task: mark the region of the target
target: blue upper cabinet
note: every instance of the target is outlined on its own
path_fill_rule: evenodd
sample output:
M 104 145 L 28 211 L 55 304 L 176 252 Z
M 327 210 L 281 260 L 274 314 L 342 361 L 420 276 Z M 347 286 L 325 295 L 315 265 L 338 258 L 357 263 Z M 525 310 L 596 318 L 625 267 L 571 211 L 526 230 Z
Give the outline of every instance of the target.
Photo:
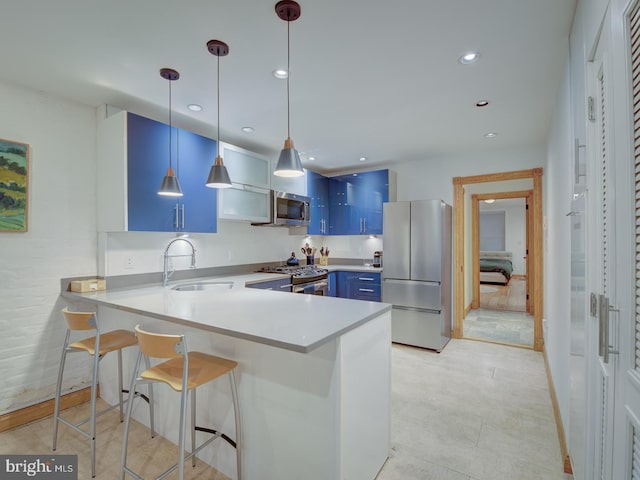
M 382 234 L 382 217 L 383 203 L 390 201 L 390 190 L 392 193 L 391 200 L 395 202 L 395 183 L 390 189 L 390 170 L 379 170 L 333 177 L 329 178 L 330 204 L 330 234 L 339 235 Z
M 307 171 L 307 194 L 311 200 L 311 221 L 308 227 L 308 234 L 317 235 L 329 235 L 329 178 L 312 171 Z
M 126 122 L 127 152 L 127 203 L 128 223 L 125 229 L 132 231 L 158 231 L 169 232 L 176 231 L 210 233 L 215 233 L 217 229 L 217 191 L 205 186 L 210 167 L 214 160 L 216 144 L 214 140 L 178 128 L 172 127 L 172 164 L 180 183 L 184 197 L 165 197 L 157 194 L 160 185 L 169 163 L 169 126 L 165 124 L 128 113 Z

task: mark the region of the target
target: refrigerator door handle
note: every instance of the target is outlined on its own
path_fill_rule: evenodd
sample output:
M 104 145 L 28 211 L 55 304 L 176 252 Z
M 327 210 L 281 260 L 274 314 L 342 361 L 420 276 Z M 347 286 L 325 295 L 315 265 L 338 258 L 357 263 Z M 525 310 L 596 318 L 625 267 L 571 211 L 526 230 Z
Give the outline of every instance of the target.
M 407 280 L 397 279 L 385 278 L 383 283 L 403 285 L 404 284 L 418 284 L 428 286 L 440 286 L 442 282 L 434 281 L 425 281 Z
M 426 309 L 411 307 L 393 305 L 393 309 L 403 310 L 406 311 L 425 312 L 439 314 L 442 312 L 440 310 Z

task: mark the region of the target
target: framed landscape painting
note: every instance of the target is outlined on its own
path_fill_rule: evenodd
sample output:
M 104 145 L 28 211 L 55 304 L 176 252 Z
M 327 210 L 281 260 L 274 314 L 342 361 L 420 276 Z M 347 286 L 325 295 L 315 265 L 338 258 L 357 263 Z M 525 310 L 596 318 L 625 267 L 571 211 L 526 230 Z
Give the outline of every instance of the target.
M 29 145 L 8 140 L 0 139 L 0 232 L 26 232 L 28 227 L 28 179 Z

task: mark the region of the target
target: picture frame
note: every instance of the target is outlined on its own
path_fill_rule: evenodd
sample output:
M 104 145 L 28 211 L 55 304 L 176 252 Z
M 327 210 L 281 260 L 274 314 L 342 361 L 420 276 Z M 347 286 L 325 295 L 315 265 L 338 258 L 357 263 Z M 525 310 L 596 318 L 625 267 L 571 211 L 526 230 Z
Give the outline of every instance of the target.
M 0 138 L 0 233 L 16 233 L 28 231 L 29 168 L 30 147 L 28 144 Z

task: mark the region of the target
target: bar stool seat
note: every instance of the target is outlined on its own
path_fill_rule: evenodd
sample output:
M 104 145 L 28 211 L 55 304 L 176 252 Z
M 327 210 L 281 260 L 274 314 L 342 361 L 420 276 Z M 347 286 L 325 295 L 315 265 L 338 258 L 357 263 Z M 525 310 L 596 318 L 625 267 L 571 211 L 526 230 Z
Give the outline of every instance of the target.
M 67 329 L 60 362 L 55 394 L 54 411 L 53 450 L 57 447 L 58 424 L 63 423 L 89 439 L 91 443 L 91 475 L 95 478 L 96 438 L 96 418 L 101 415 L 115 408 L 120 408 L 120 422 L 124 420 L 123 405 L 131 398 L 130 391 L 124 390 L 122 383 L 122 349 L 137 345 L 137 338 L 134 332 L 123 329 L 102 333 L 98 327 L 96 312 L 74 312 L 65 307 L 62 311 L 67 325 Z M 85 352 L 93 357 L 91 387 L 90 412 L 89 417 L 76 423 L 70 421 L 62 417 L 60 413 L 60 400 L 67 353 Z M 99 362 L 103 359 L 106 354 L 117 351 L 118 355 L 119 403 L 98 412 L 96 408 Z M 151 436 L 154 437 L 152 390 L 150 385 L 148 397 L 134 391 L 133 396 L 141 396 L 149 403 L 151 422 Z M 72 332 L 85 331 L 94 330 L 96 335 L 69 343 Z M 80 427 L 88 422 L 88 430 Z M 127 398 L 123 399 L 123 393 L 128 393 Z
M 134 391 L 138 384 L 159 382 L 167 384 L 170 388 L 181 394 L 178 452 L 178 462 L 155 479 L 160 479 L 177 469 L 179 480 L 184 480 L 184 462 L 190 458 L 194 467 L 197 453 L 217 438 L 222 438 L 236 449 L 237 471 L 238 480 L 242 479 L 241 462 L 241 424 L 234 369 L 239 365 L 235 361 L 200 352 L 188 352 L 184 335 L 171 335 L 150 332 L 137 325 L 135 330 L 140 350 L 134 369 L 130 391 Z M 229 375 L 233 402 L 236 431 L 236 440 L 234 441 L 225 434 L 214 429 L 196 426 L 196 388 L 224 375 Z M 122 480 L 127 473 L 137 479 L 142 478 L 126 466 L 127 456 L 128 435 L 133 401 L 127 407 L 127 413 L 125 422 L 122 458 Z M 184 456 L 186 430 L 187 396 L 191 395 L 191 453 Z M 213 435 L 196 448 L 195 442 L 195 431 L 205 432 Z M 165 360 L 150 368 L 148 357 Z M 140 373 L 140 365 L 143 357 L 147 363 L 147 369 Z
M 99 355 L 102 356 L 108 353 L 128 347 L 137 345 L 137 339 L 133 331 L 125 330 L 116 330 L 101 334 L 100 338 Z M 95 353 L 95 337 L 91 337 L 89 338 L 71 343 L 68 348 L 83 350 L 93 356 Z

